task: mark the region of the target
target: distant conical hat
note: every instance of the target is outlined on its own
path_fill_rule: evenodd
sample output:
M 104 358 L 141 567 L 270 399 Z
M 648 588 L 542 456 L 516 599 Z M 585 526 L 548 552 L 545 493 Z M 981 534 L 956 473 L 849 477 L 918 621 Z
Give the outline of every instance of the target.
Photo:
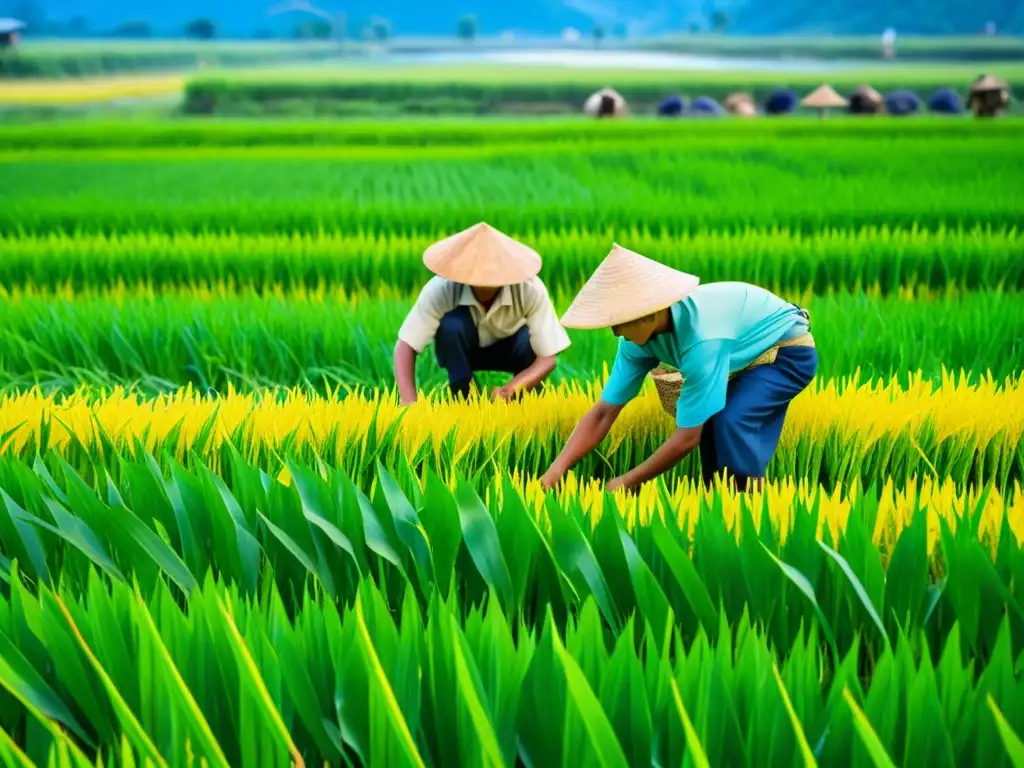
M 871 86 L 867 84 L 862 84 L 854 90 L 852 95 L 861 97 L 873 103 L 882 103 L 883 99 L 880 93 Z
M 424 264 L 434 273 L 450 281 L 466 285 L 484 287 L 498 287 L 526 282 L 537 275 L 541 268 L 541 258 L 536 251 L 482 222 L 429 246 L 423 256 Z
M 560 322 L 565 328 L 586 329 L 605 328 L 634 320 L 668 307 L 689 295 L 699 284 L 699 278 L 673 269 L 614 243 L 611 250 L 577 295 Z
M 724 106 L 728 112 L 735 115 L 748 116 L 756 115 L 756 109 L 752 98 L 749 94 L 740 92 L 731 94 L 724 100 Z
M 801 105 L 805 107 L 816 108 L 835 108 L 847 106 L 847 101 L 828 84 L 824 84 L 808 95 L 801 101 Z
M 584 105 L 584 112 L 590 116 L 597 116 L 603 97 L 610 97 L 614 105 L 614 116 L 621 116 L 625 115 L 627 108 L 625 100 L 622 95 L 612 88 L 606 87 L 592 94 L 587 100 Z
M 997 76 L 989 74 L 985 74 L 978 78 L 970 87 L 970 92 L 1001 91 L 1005 90 L 1009 91 L 1007 83 Z

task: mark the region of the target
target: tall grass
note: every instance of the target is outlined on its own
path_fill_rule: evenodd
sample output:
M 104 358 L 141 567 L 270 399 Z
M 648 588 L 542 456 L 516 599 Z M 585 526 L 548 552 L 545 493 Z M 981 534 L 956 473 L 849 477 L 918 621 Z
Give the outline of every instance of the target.
M 616 242 L 669 265 L 697 275 L 705 282 L 742 280 L 788 292 L 876 289 L 886 295 L 902 289 L 1024 289 L 1024 238 L 1019 227 L 906 229 L 871 226 L 857 228 L 829 227 L 813 234 L 777 227 L 759 229 L 748 226 L 690 234 L 659 234 L 634 226 L 616 229 L 586 224 L 506 231 L 537 250 L 544 260 L 540 275 L 551 291 L 576 292 Z M 236 209 L 225 233 L 197 233 L 175 228 L 175 207 L 155 208 L 152 218 L 166 223 L 110 235 L 75 233 L 6 234 L 0 237 L 0 286 L 10 289 L 26 288 L 90 290 L 143 283 L 154 290 L 223 283 L 263 292 L 285 289 L 343 286 L 348 290 L 415 292 L 432 276 L 422 264 L 423 251 L 436 239 L 476 222 L 467 216 L 457 223 L 436 219 L 415 235 L 387 229 L 359 228 L 349 233 L 280 231 L 257 236 L 232 229 L 262 226 L 255 213 L 261 209 L 279 216 L 287 207 L 272 202 L 266 207 Z
M 39 387 L 48 392 L 68 392 L 82 385 L 127 386 L 152 394 L 190 385 L 198 389 L 253 391 L 263 387 L 310 387 L 322 393 L 338 387 L 392 388 L 394 381 L 392 362 L 396 334 L 415 297 L 384 290 L 377 296 L 335 288 L 266 292 L 194 289 L 135 289 L 88 291 L 83 294 L 31 290 L 0 294 L 0 389 Z M 913 375 L 940 382 L 944 370 L 994 375 L 998 380 L 1024 371 L 1024 297 L 1014 293 L 976 292 L 922 297 L 908 291 L 889 296 L 840 294 L 816 296 L 784 291 L 781 295 L 809 309 L 820 356 L 819 377 L 832 380 L 859 371 L 865 380 L 897 378 L 907 384 Z M 552 381 L 594 379 L 614 359 L 617 341 L 610 332 L 570 332 L 572 346 L 561 355 Z M 417 361 L 417 381 L 428 392 L 447 383 L 430 347 Z M 564 311 L 573 294 L 555 292 L 556 311 Z M 482 386 L 498 380 L 482 373 Z

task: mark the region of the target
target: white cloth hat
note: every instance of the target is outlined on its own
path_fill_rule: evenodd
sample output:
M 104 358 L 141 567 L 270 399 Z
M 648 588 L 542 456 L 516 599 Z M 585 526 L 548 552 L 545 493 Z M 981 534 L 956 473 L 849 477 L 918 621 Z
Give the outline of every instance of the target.
M 423 262 L 432 272 L 452 282 L 481 287 L 498 287 L 526 282 L 536 276 L 540 272 L 542 261 L 538 253 L 531 248 L 511 238 L 485 223 L 482 222 L 431 245 L 424 253 Z
M 614 244 L 612 249 L 577 295 L 561 320 L 563 327 L 579 329 L 601 329 L 632 321 L 667 307 L 688 296 L 699 284 L 699 277 L 678 271 L 618 245 Z

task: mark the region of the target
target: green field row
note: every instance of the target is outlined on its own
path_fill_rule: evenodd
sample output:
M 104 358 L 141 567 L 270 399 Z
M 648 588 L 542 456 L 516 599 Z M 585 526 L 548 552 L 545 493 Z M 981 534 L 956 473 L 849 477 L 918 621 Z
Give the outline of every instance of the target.
M 921 98 L 923 113 L 934 90 L 953 87 L 965 101 L 971 84 L 978 76 L 978 64 L 946 64 L 939 66 L 882 66 L 822 72 L 627 70 L 518 67 L 484 62 L 469 66 L 421 66 L 229 72 L 196 75 L 185 83 L 182 110 L 187 114 L 242 116 L 257 114 L 319 115 L 434 114 L 487 114 L 580 113 L 587 98 L 598 88 L 613 86 L 623 95 L 633 113 L 654 114 L 656 105 L 669 95 L 708 96 L 720 101 L 736 91 L 747 92 L 759 106 L 777 89 L 792 89 L 802 98 L 826 80 L 846 95 L 866 81 L 882 93 L 911 90 Z M 1021 63 L 986 63 L 985 68 L 1001 76 L 1011 87 L 1024 81 Z
M 741 149 L 766 142 L 792 147 L 808 139 L 837 142 L 836 153 L 854 141 L 917 142 L 942 139 L 980 145 L 1000 139 L 993 152 L 1008 152 L 1024 135 L 1024 123 L 1015 119 L 985 121 L 946 119 L 912 120 L 867 119 L 823 121 L 814 116 L 796 115 L 783 119 L 748 121 L 695 121 L 685 123 L 644 119 L 617 121 L 599 121 L 571 118 L 523 119 L 420 118 L 400 121 L 352 120 L 341 122 L 318 120 L 208 120 L 200 119 L 115 121 L 107 119 L 68 120 L 32 125 L 14 124 L 0 125 L 0 160 L 33 150 L 136 150 L 204 148 L 235 149 L 303 147 L 399 148 L 444 147 L 450 150 L 465 148 L 533 146 L 536 150 L 549 145 L 558 152 L 574 146 L 581 149 L 633 146 L 671 142 L 684 151 L 696 151 L 725 142 L 735 143 Z
M 364 492 L 343 474 L 292 461 L 287 483 L 238 459 L 230 486 L 206 469 L 161 472 L 150 455 L 122 462 L 123 477 L 98 489 L 69 468 L 34 473 L 18 462 L 0 461 L 0 544 L 14 558 L 0 562 L 7 587 L 0 597 L 0 667 L 4 672 L 0 754 L 10 757 L 13 745 L 40 765 L 57 744 L 78 756 L 64 764 L 86 767 L 98 751 L 174 766 L 199 758 L 209 765 L 386 764 L 445 766 L 489 761 L 491 765 L 640 765 L 833 766 L 943 764 L 1015 765 L 1024 701 L 1019 684 L 1022 550 L 1014 545 L 1011 516 L 974 498 L 950 500 L 934 508 L 941 534 L 933 538 L 924 495 L 869 491 L 838 513 L 836 500 L 819 494 L 768 496 L 759 510 L 725 492 L 699 501 L 689 527 L 655 511 L 648 522 L 633 525 L 610 496 L 596 515 L 576 498 L 549 498 L 540 510 L 507 479 L 487 501 L 468 484 L 378 470 L 374 491 Z M 955 500 L 971 509 L 952 527 Z
M 152 394 L 191 385 L 201 391 L 255 391 L 263 387 L 309 387 L 321 392 L 340 387 L 393 388 L 392 354 L 397 333 L 413 297 L 373 298 L 346 295 L 343 290 L 293 294 L 171 292 L 153 295 L 96 295 L 70 299 L 51 296 L 5 298 L 0 307 L 0 388 L 8 390 L 40 386 L 47 392 L 69 392 L 83 385 L 130 386 Z M 820 358 L 818 376 L 825 381 L 860 374 L 862 380 L 907 380 L 911 373 L 938 383 L 945 372 L 965 372 L 976 378 L 987 373 L 1000 380 L 1024 372 L 1024 295 L 972 292 L 943 298 L 912 300 L 899 294 L 884 298 L 842 294 L 811 297 L 783 292 L 809 309 Z M 617 341 L 610 332 L 569 332 L 573 345 L 561 356 L 553 380 L 596 380 L 614 358 Z M 418 382 L 427 392 L 446 383 L 431 346 L 418 360 Z M 572 296 L 556 296 L 556 309 L 564 311 Z M 481 383 L 499 379 L 483 376 Z
M 224 232 L 274 234 L 316 233 L 447 234 L 483 220 L 507 232 L 534 232 L 545 229 L 679 234 L 711 230 L 737 232 L 753 227 L 822 232 L 870 227 L 975 227 L 1016 228 L 1024 224 L 1024 187 L 1019 182 L 1023 143 L 1018 136 L 978 134 L 940 138 L 834 138 L 826 135 L 764 141 L 756 132 L 712 141 L 692 141 L 684 133 L 666 134 L 658 141 L 592 145 L 556 141 L 525 143 L 510 147 L 269 148 L 231 152 L 219 149 L 21 153 L 0 158 L 6 204 L 0 210 L 0 233 Z
M 575 293 L 612 247 L 613 241 L 706 281 L 741 280 L 792 292 L 873 289 L 885 294 L 897 293 L 903 288 L 1024 290 L 1024 232 L 1017 229 L 941 229 L 933 231 L 874 228 L 847 230 L 824 227 L 820 233 L 804 235 L 787 229 L 754 229 L 675 236 L 651 234 L 627 225 L 618 231 L 584 227 L 534 231 L 508 230 L 543 256 L 541 277 L 552 292 Z M 110 236 L 86 234 L 0 237 L 0 286 L 8 290 L 27 289 L 88 291 L 143 284 L 152 290 L 196 286 L 235 286 L 262 293 L 283 289 L 343 288 L 349 291 L 395 291 L 402 296 L 418 291 L 432 275 L 422 264 L 423 251 L 434 241 L 475 222 L 467 217 L 445 228 L 443 220 L 424 225 L 436 234 L 407 236 L 375 228 L 349 235 L 283 233 L 265 235 L 164 233 L 166 227 Z M 266 223 L 254 218 L 247 220 L 256 227 Z M 161 215 L 173 221 L 170 211 Z

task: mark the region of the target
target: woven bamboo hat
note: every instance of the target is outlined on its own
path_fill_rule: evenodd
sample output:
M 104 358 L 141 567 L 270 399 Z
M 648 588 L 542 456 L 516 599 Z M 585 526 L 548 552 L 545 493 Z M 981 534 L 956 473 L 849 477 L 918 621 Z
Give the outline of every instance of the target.
M 829 84 L 823 84 L 809 94 L 801 101 L 801 105 L 805 107 L 822 109 L 843 107 L 847 106 L 847 100 L 840 95 Z
M 564 327 L 579 329 L 601 329 L 628 322 L 665 308 L 686 297 L 699 285 L 699 278 L 673 269 L 614 243 L 612 249 L 577 295 L 560 322 Z
M 425 252 L 423 260 L 428 269 L 446 279 L 460 284 L 483 287 L 498 287 L 526 282 L 538 274 L 542 264 L 540 255 L 531 248 L 509 237 L 486 223 L 482 222 L 431 245 Z
M 1008 91 L 1008 87 L 1007 83 L 997 76 L 990 74 L 986 74 L 978 77 L 972 84 L 970 88 L 970 93 L 977 93 L 989 91 Z

